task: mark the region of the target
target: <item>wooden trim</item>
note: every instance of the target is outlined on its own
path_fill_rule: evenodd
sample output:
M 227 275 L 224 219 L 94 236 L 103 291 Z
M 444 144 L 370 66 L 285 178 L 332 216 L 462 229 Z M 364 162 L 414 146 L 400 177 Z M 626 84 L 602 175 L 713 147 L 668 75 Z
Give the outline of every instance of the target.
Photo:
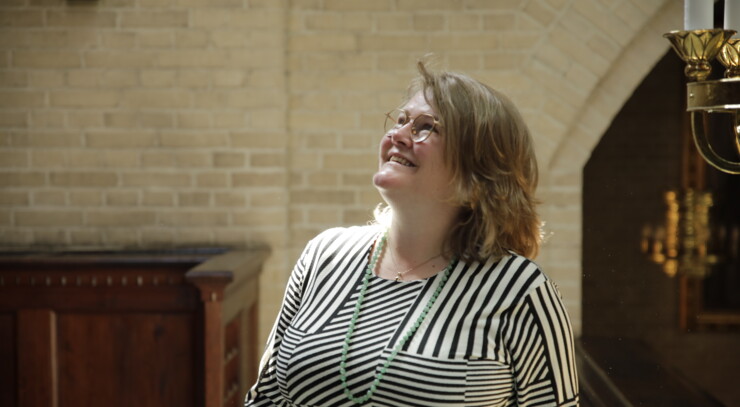
M 57 361 L 56 318 L 54 311 L 47 309 L 27 309 L 18 311 L 17 315 L 18 327 L 18 405 L 26 407 L 58 407 L 58 381 L 56 361 Z

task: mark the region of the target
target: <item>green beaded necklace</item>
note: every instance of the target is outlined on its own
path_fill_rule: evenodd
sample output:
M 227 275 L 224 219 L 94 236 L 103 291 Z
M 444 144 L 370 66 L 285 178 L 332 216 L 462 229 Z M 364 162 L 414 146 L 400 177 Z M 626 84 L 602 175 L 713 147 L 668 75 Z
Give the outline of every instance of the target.
M 451 270 L 456 262 L 454 258 L 441 273 L 441 281 L 416 321 L 402 337 L 389 355 L 381 368 L 375 375 L 374 381 L 362 397 L 356 397 L 352 394 L 347 385 L 346 366 L 350 342 L 368 286 L 370 278 L 375 268 L 378 258 L 384 247 L 387 237 L 387 232 L 385 232 L 378 243 L 377 247 L 366 270 L 358 298 L 350 324 L 344 340 L 339 371 L 343 389 L 346 397 L 356 404 L 362 404 L 368 401 L 377 389 L 377 387 L 387 370 L 389 366 L 401 349 L 419 327 L 432 307 L 449 277 Z

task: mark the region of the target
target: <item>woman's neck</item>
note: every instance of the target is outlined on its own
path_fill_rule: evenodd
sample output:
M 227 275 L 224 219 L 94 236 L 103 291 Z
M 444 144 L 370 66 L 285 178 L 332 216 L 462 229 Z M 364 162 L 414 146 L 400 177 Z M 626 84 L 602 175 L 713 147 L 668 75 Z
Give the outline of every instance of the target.
M 391 223 L 389 227 L 386 248 L 387 255 L 382 256 L 380 275 L 389 278 L 395 273 L 413 268 L 409 273 L 409 279 L 429 277 L 442 264 L 447 264 L 451 259 L 451 254 L 446 249 L 445 245 L 451 229 L 457 220 L 458 212 L 457 208 L 447 206 L 432 212 L 425 212 L 420 208 L 407 212 L 394 208 Z M 417 265 L 424 263 L 433 258 L 433 260 L 416 269 Z

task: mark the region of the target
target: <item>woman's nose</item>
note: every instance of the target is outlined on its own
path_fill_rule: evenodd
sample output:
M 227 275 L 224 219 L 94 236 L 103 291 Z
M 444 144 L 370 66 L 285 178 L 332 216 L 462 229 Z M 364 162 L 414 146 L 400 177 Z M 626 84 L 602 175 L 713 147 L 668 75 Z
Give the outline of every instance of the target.
M 411 136 L 411 126 L 409 122 L 407 124 L 390 132 L 389 131 L 389 136 L 394 144 L 401 144 L 408 147 L 413 143 Z

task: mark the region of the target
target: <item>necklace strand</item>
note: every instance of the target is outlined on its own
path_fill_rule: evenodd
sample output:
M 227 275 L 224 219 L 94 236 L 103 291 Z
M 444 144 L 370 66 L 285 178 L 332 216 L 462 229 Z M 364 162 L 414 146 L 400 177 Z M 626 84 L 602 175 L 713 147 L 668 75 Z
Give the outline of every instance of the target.
M 368 401 L 372 397 L 389 366 L 401 349 L 419 327 L 432 307 L 449 277 L 450 272 L 456 263 L 454 258 L 442 271 L 440 277 L 440 282 L 428 302 L 415 322 L 401 338 L 389 355 L 378 372 L 375 375 L 373 382 L 363 396 L 355 397 L 351 392 L 347 384 L 347 376 L 346 368 L 350 342 L 368 286 L 370 278 L 377 262 L 380 253 L 383 249 L 387 238 L 387 232 L 385 232 L 379 241 L 366 270 L 350 324 L 344 340 L 339 371 L 342 385 L 345 395 L 348 399 L 357 404 L 362 404 Z
M 397 282 L 401 281 L 401 278 L 407 273 L 420 267 L 441 256 L 441 252 L 423 262 L 404 271 L 397 271 L 394 281 Z M 394 264 L 397 268 L 398 263 L 392 250 L 390 246 L 390 242 L 388 242 L 388 250 L 390 253 Z

